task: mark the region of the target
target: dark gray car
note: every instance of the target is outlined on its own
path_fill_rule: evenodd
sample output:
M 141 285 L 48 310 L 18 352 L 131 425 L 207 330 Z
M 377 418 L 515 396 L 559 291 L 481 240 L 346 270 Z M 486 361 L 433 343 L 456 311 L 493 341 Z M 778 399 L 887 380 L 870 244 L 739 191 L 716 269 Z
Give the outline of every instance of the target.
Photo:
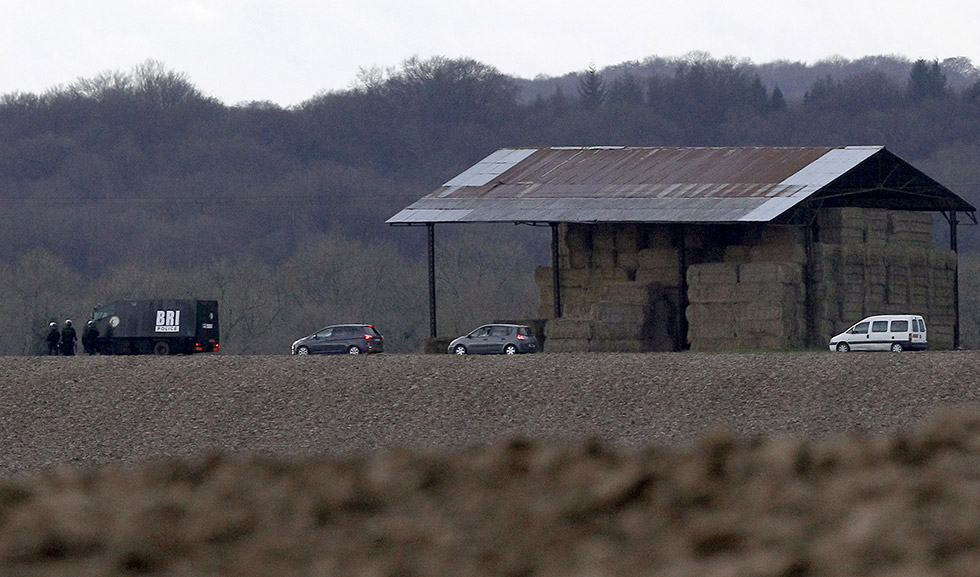
M 291 350 L 292 354 L 300 355 L 315 354 L 363 354 L 384 352 L 384 337 L 377 331 L 373 325 L 365 324 L 343 324 L 324 327 L 313 334 L 302 338 L 292 343 Z
M 506 354 L 535 353 L 537 348 L 537 340 L 528 326 L 507 324 L 491 324 L 481 326 L 466 335 L 457 338 L 452 341 L 448 348 L 448 353 L 457 355 L 474 354 Z

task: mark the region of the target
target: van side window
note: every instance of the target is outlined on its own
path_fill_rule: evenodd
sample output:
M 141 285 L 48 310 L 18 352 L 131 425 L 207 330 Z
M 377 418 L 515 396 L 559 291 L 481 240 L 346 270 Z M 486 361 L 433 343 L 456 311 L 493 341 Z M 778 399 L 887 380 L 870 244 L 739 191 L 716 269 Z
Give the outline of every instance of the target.
M 891 332 L 908 332 L 909 322 L 906 320 L 896 320 L 891 322 Z
M 920 332 L 924 332 L 926 331 L 926 327 L 923 319 L 918 319 L 919 330 Z
M 868 334 L 869 323 L 867 322 L 857 323 L 850 332 L 853 334 Z
M 888 321 L 873 321 L 871 328 L 872 332 L 888 332 Z

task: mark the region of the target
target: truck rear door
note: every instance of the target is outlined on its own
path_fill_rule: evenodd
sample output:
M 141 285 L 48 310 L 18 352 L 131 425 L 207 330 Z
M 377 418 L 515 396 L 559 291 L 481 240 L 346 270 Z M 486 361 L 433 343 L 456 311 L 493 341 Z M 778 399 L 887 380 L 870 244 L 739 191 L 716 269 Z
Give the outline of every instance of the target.
M 205 351 L 212 351 L 217 350 L 220 341 L 218 307 L 217 301 L 198 301 L 197 306 L 197 323 L 196 336 L 199 343 L 203 346 Z

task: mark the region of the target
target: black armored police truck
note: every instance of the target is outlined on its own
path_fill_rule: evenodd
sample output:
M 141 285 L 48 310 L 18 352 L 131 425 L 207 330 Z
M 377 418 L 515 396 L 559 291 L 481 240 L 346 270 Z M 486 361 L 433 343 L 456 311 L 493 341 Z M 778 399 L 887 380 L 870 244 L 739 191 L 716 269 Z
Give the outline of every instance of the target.
M 97 305 L 93 311 L 92 321 L 98 331 L 97 350 L 103 354 L 154 354 L 158 355 L 187 354 L 202 352 L 219 352 L 219 322 L 217 301 L 164 299 L 160 300 L 122 300 Z

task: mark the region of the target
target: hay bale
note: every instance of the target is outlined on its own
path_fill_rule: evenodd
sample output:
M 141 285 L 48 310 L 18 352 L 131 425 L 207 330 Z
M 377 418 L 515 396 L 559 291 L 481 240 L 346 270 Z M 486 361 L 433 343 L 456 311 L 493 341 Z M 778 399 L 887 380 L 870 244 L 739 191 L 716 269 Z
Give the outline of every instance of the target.
M 723 261 L 731 263 L 749 263 L 752 259 L 752 255 L 751 253 L 752 247 L 744 245 L 729 245 L 724 248 L 724 252 Z
M 741 350 L 782 350 L 799 348 L 803 346 L 797 340 L 784 335 L 749 335 L 749 336 L 737 336 L 732 345 L 734 349 Z
M 597 269 L 616 269 L 616 256 L 615 251 L 601 251 L 597 250 L 592 253 L 591 260 L 591 267 Z
M 700 327 L 712 324 L 725 325 L 733 327 L 735 322 L 735 306 L 730 303 L 690 303 L 685 310 L 685 314 L 688 321 L 690 330 L 700 330 Z
M 681 283 L 681 273 L 679 268 L 676 263 L 668 267 L 652 268 L 640 268 L 635 271 L 634 276 L 636 282 L 643 283 L 656 283 L 666 287 L 679 287 Z
M 596 253 L 604 253 L 611 254 L 615 253 L 616 247 L 616 233 L 617 225 L 604 223 L 595 226 L 593 231 L 592 242 L 593 251 Z
M 653 331 L 647 319 L 632 319 L 626 322 L 594 321 L 592 324 L 592 340 L 646 340 L 651 336 Z
M 669 268 L 678 268 L 679 264 L 679 253 L 677 249 L 669 248 L 645 248 L 637 252 L 637 258 L 638 270 L 648 269 Z
M 805 247 L 801 244 L 768 244 L 766 245 L 754 246 L 749 249 L 749 260 L 752 262 L 785 262 L 800 263 L 805 262 L 806 258 Z
M 587 269 L 562 269 L 559 271 L 560 281 L 561 288 L 588 288 L 592 279 L 592 273 Z M 545 282 L 550 285 L 554 284 L 550 274 Z M 550 267 L 547 267 L 550 273 Z
M 625 252 L 617 251 L 616 256 L 616 267 L 618 268 L 635 271 L 639 266 L 638 251 Z
M 566 353 L 589 352 L 589 339 L 555 339 L 549 338 L 544 345 L 543 352 L 552 353 Z
M 733 292 L 732 301 L 739 304 L 760 302 L 772 307 L 784 307 L 803 302 L 805 293 L 802 286 L 796 285 L 770 284 L 766 283 L 739 283 Z
M 738 273 L 740 265 L 736 263 L 704 263 L 688 266 L 687 277 L 688 284 L 692 286 L 696 284 L 728 284 L 733 285 L 738 282 Z
M 590 320 L 574 319 L 563 318 L 559 319 L 550 319 L 545 326 L 545 334 L 548 340 L 557 339 L 588 339 L 592 338 L 592 330 Z
M 800 286 L 803 282 L 803 268 L 801 264 L 782 262 L 753 262 L 739 265 L 738 270 L 739 283 L 785 284 Z
M 601 290 L 600 297 L 603 301 L 608 301 L 635 304 L 648 304 L 659 298 L 664 292 L 664 286 L 658 283 L 631 281 L 625 282 L 610 282 L 603 285 Z
M 423 346 L 423 354 L 447 354 L 449 345 L 453 338 L 451 337 L 437 337 L 435 338 L 429 338 L 424 341 Z
M 692 303 L 733 303 L 735 299 L 737 284 L 712 284 L 699 283 L 689 285 L 688 290 L 688 300 Z
M 591 306 L 591 303 L 587 301 L 567 303 L 563 301 L 562 306 L 562 318 L 574 318 L 576 319 L 589 318 Z
M 647 341 L 642 340 L 616 339 L 609 340 L 603 339 L 593 339 L 589 344 L 589 352 L 608 352 L 631 353 L 649 352 L 653 350 L 652 344 Z
M 632 271 L 617 267 L 609 267 L 611 268 L 593 269 L 593 274 L 592 279 L 594 287 L 609 282 L 626 282 L 630 281 L 634 274 Z
M 636 323 L 645 324 L 649 323 L 652 317 L 653 308 L 648 304 L 635 304 L 600 301 L 592 305 L 590 309 L 590 318 L 597 322 L 630 323 Z
M 565 248 L 569 254 L 575 252 L 591 252 L 593 245 L 593 226 L 589 225 L 575 224 L 561 225 L 559 229 L 560 238 L 559 249 Z
M 673 237 L 671 229 L 668 225 L 649 225 L 642 228 L 640 232 L 645 238 L 640 239 L 644 246 L 651 248 L 670 248 L 673 244 Z
M 694 352 L 719 352 L 736 350 L 738 347 L 734 338 L 710 338 L 698 337 L 689 339 L 690 350 Z
M 624 254 L 636 254 L 643 246 L 645 241 L 640 233 L 638 224 L 624 223 L 616 226 L 615 231 L 615 245 L 617 253 L 621 256 Z

